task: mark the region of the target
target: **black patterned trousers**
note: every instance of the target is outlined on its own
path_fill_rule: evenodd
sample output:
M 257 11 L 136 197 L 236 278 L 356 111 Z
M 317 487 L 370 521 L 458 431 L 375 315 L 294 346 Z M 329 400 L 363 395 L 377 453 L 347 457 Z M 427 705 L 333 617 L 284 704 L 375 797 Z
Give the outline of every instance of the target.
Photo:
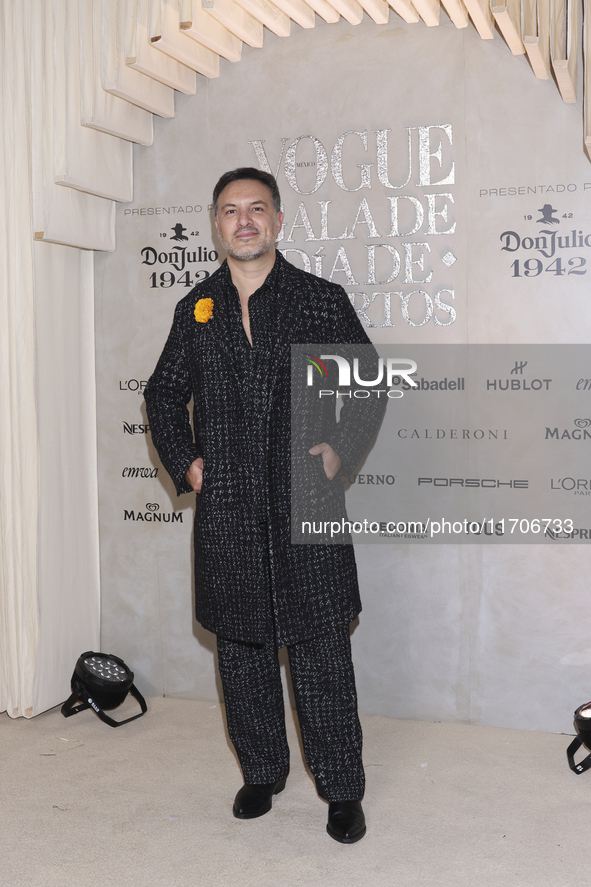
M 293 688 L 306 760 L 315 780 L 318 792 L 326 801 L 360 800 L 364 795 L 365 780 L 362 759 L 362 733 L 357 711 L 357 700 L 348 625 L 337 625 L 320 637 L 287 646 Z M 272 640 L 262 646 L 217 638 L 218 660 L 224 695 L 228 731 L 237 753 L 246 784 L 276 783 L 289 773 L 289 749 L 286 736 L 283 694 L 277 648 Z

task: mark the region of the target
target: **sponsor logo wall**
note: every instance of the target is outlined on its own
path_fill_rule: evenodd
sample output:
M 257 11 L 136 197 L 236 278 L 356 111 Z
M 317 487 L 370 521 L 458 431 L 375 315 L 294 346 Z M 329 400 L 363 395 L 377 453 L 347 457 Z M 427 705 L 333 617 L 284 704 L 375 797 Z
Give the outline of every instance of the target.
M 574 418 L 581 405 L 577 384 L 591 360 L 591 345 L 411 345 L 402 346 L 356 346 L 354 350 L 331 345 L 297 346 L 292 347 L 292 429 L 296 430 L 305 414 L 312 415 L 315 402 L 338 395 L 340 401 L 386 399 L 388 405 L 377 438 L 354 485 L 344 476 L 348 520 L 363 529 L 352 530 L 353 542 L 405 542 L 407 537 L 391 529 L 409 521 L 428 530 L 414 541 L 445 543 L 549 544 L 557 532 L 566 532 L 571 542 L 585 542 L 588 536 L 573 532 L 575 526 L 587 526 L 589 507 L 584 495 L 591 490 L 584 477 L 591 438 L 591 418 Z M 311 499 L 304 479 L 295 476 L 294 488 L 303 495 L 294 497 L 292 516 L 292 541 L 305 544 L 326 542 L 319 520 L 336 521 L 329 508 L 317 516 L 312 531 L 305 503 Z M 562 463 L 579 476 L 548 481 L 548 475 Z M 558 500 L 553 490 L 574 491 L 578 495 Z M 404 365 L 415 371 L 394 374 Z M 358 408 L 358 422 L 363 423 L 363 407 Z M 363 381 L 360 367 L 364 367 L 368 381 Z M 293 453 L 292 468 L 300 463 Z M 365 530 L 365 519 L 373 529 Z
M 359 519 L 368 493 L 383 508 L 376 521 L 480 522 L 480 529 L 431 537 L 416 527 L 367 541 L 399 543 L 358 553 L 365 613 L 356 636 L 376 658 L 358 673 L 362 700 L 373 712 L 565 730 L 574 707 L 565 693 L 542 714 L 511 678 L 520 642 L 518 601 L 537 616 L 545 660 L 571 655 L 549 640 L 558 585 L 568 583 L 571 599 L 585 601 L 582 579 L 587 573 L 585 531 L 591 524 L 584 511 L 591 488 L 586 453 L 591 441 L 591 364 L 576 349 L 554 356 L 531 350 L 537 344 L 585 345 L 591 325 L 588 278 L 591 255 L 591 167 L 579 147 L 579 121 L 550 84 L 534 80 L 497 40 L 493 48 L 468 29 L 411 29 L 398 19 L 380 30 L 369 21 L 352 30 L 345 22 L 295 34 L 288 45 L 274 40 L 214 81 L 200 81 L 196 96 L 177 96 L 177 118 L 155 122 L 155 146 L 136 150 L 134 202 L 118 208 L 117 251 L 95 257 L 103 638 L 135 663 L 148 691 L 218 699 L 210 651 L 215 642 L 191 620 L 193 496 L 178 497 L 154 450 L 142 394 L 168 335 L 176 302 L 217 269 L 223 256 L 212 224 L 211 189 L 220 173 L 249 164 L 277 174 L 285 216 L 278 247 L 293 264 L 343 285 L 372 341 L 416 362 L 415 387 L 401 379 L 402 396 L 388 400 L 387 428 L 363 463 L 342 479 L 350 509 Z M 542 518 L 569 519 L 574 525 L 548 526 L 541 546 L 506 548 L 507 520 L 513 518 L 531 523 Z M 414 657 L 408 638 L 421 635 L 424 655 L 417 667 L 415 695 L 392 689 L 396 669 Z M 478 652 L 467 664 L 463 656 L 478 636 Z M 541 669 L 536 679 L 556 686 L 555 676 Z M 580 637 L 575 626 L 562 629 L 561 638 Z M 473 363 L 465 345 L 484 347 Z M 379 688 L 373 677 L 383 669 L 389 678 Z M 479 671 L 479 656 L 488 657 L 486 679 Z M 453 360 L 442 357 L 450 345 L 459 346 Z M 486 347 L 507 346 L 489 359 Z M 471 543 L 460 557 L 454 543 Z M 396 619 L 410 629 L 401 639 Z M 531 660 L 539 656 L 530 637 Z

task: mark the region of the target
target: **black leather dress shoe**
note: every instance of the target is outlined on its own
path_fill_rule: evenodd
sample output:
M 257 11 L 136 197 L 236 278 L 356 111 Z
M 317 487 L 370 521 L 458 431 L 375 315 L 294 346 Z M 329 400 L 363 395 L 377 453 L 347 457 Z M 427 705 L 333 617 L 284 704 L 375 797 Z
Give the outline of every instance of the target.
M 244 785 L 238 792 L 235 798 L 233 806 L 233 813 L 235 817 L 242 819 L 247 819 L 260 817 L 270 811 L 272 807 L 272 796 L 279 793 L 285 788 L 286 782 L 286 778 L 275 783 L 267 784 Z
M 366 834 L 365 818 L 360 800 L 340 802 L 329 802 L 327 832 L 332 838 L 342 843 L 348 844 L 357 842 Z

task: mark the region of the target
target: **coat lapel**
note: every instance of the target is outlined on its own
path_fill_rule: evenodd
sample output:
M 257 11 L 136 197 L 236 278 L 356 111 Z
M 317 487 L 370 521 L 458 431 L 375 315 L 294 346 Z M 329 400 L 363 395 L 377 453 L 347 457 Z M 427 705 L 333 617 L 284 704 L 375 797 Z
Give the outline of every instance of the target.
M 211 298 L 214 304 L 212 317 L 205 324 L 195 323 L 195 347 L 207 351 L 213 348 L 223 356 L 224 362 L 229 365 L 238 384 L 239 378 L 235 364 L 232 344 L 235 331 L 231 328 L 236 322 L 236 307 L 228 301 L 234 297 L 229 269 L 225 261 L 214 274 L 198 288 L 195 294 L 195 302 L 202 298 Z M 300 325 L 298 300 L 293 296 L 297 285 L 292 268 L 279 252 L 277 254 L 278 267 L 274 290 L 277 307 L 274 335 L 270 339 L 270 351 L 265 362 L 268 375 L 266 381 L 268 389 L 272 392 L 280 368 L 290 361 L 291 343 L 300 341 Z
M 299 307 L 297 298 L 294 298 L 295 283 L 292 279 L 292 267 L 279 252 L 276 259 L 280 264 L 278 271 L 276 291 L 277 305 L 277 314 L 276 318 L 277 332 L 269 362 L 270 370 L 270 389 L 272 390 L 276 383 L 277 377 L 282 366 L 291 365 L 291 344 L 300 342 L 299 332 L 301 328 Z
M 216 272 L 207 281 L 200 285 L 195 294 L 196 300 L 210 297 L 213 301 L 213 312 L 211 318 L 204 324 L 195 323 L 195 348 L 204 349 L 206 353 L 211 349 L 215 349 L 222 357 L 224 361 L 230 367 L 237 383 L 238 379 L 232 347 L 232 336 L 230 326 L 232 322 L 233 309 L 228 300 L 232 297 L 230 274 L 225 261 Z

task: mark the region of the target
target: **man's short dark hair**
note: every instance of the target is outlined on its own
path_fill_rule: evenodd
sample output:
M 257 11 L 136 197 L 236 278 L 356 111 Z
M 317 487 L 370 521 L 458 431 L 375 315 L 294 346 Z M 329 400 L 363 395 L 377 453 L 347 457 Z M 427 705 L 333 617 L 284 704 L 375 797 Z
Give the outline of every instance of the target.
M 223 174 L 220 178 L 215 186 L 213 193 L 213 204 L 215 217 L 217 217 L 218 205 L 218 200 L 220 195 L 224 188 L 232 182 L 240 180 L 253 180 L 261 182 L 268 187 L 271 193 L 273 205 L 275 213 L 279 212 L 281 207 L 281 199 L 277 183 L 274 176 L 262 170 L 250 167 L 245 167 L 232 170 Z

